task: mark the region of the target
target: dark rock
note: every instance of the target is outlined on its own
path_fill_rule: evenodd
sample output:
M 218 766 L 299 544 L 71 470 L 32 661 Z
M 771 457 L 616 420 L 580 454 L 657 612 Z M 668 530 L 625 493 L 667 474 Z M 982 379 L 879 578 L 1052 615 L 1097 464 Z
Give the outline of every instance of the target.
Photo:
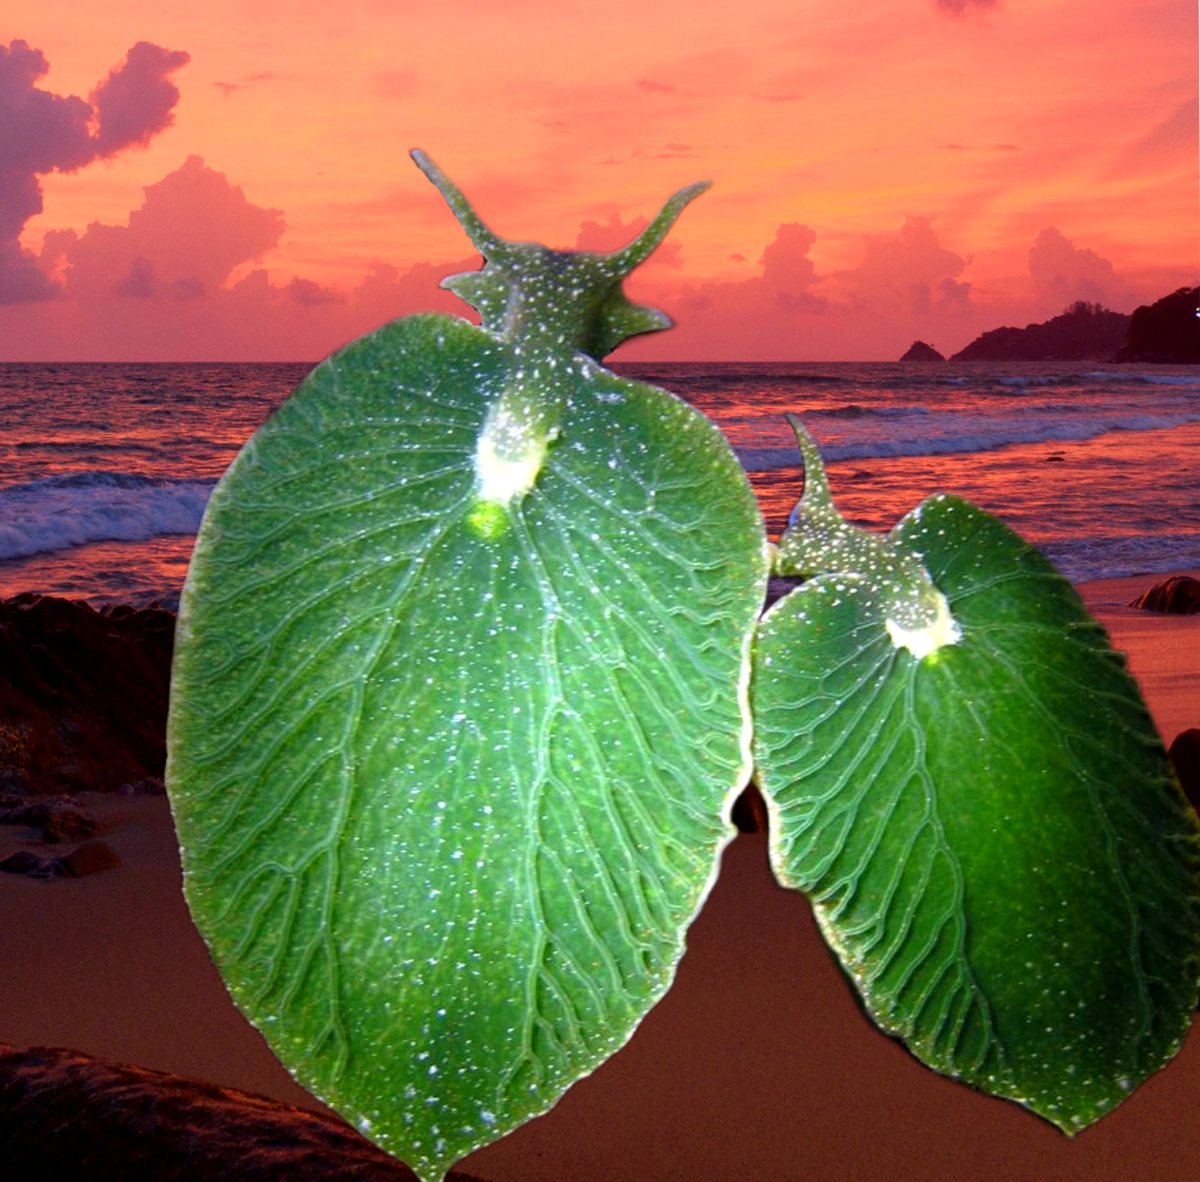
M 122 784 L 118 790 L 120 794 L 128 796 L 149 795 L 165 795 L 166 791 L 165 784 L 161 777 L 147 777 L 134 782 Z
M 1078 301 L 1047 322 L 1027 325 L 1024 329 L 1004 327 L 986 332 L 962 350 L 951 357 L 952 361 L 1059 361 L 1106 360 L 1124 344 L 1131 320 L 1130 316 L 1105 309 L 1098 305 Z
M 19 874 L 34 878 L 47 879 L 66 876 L 67 872 L 57 859 L 46 859 L 33 854 L 28 851 L 18 851 L 0 862 L 0 871 L 11 874 Z
M 931 346 L 919 340 L 913 343 L 908 350 L 901 358 L 901 362 L 945 362 L 946 358 L 939 352 Z
M 31 802 L 27 796 L 16 794 L 7 794 L 0 797 L 0 824 L 15 825 L 22 825 L 30 823 L 26 819 L 29 809 L 35 806 L 37 802 Z
M 1190 728 L 1176 736 L 1169 749 L 1168 753 L 1185 794 L 1195 809 L 1200 813 L 1200 728 Z
M 204 1082 L 107 1061 L 70 1050 L 39 1047 L 26 1050 L 0 1045 L 0 1159 L 9 1178 L 60 1179 L 69 1182 L 191 1182 L 218 1178 L 223 1182 L 416 1182 L 416 1174 L 338 1120 Z M 467 1175 L 451 1171 L 447 1182 L 480 1182 Z
M 1045 457 L 1045 462 L 1065 462 L 1065 457 L 1059 454 L 1053 454 Z
M 102 820 L 92 811 L 72 801 L 58 801 L 51 806 L 44 824 L 44 841 L 51 843 L 67 842 L 89 837 L 104 831 L 105 826 Z
M 165 728 L 175 616 L 166 610 L 117 608 L 97 612 L 85 603 L 25 593 L 0 602 L 0 763 L 19 768 L 25 785 L 45 794 L 65 789 L 115 791 L 123 784 L 163 775 L 165 760 Z
M 24 825 L 43 828 L 45 841 L 52 843 L 90 837 L 104 831 L 105 826 L 100 817 L 68 796 L 29 798 L 10 796 L 0 799 L 0 824 Z
M 69 853 L 59 857 L 58 862 L 71 877 L 77 878 L 107 870 L 121 867 L 122 863 L 116 851 L 108 842 L 101 839 L 93 839 L 82 844 Z
M 1184 287 L 1150 305 L 1142 305 L 1135 310 L 1129 327 L 1127 344 L 1113 356 L 1112 361 L 1118 363 L 1128 362 L 1178 364 L 1200 364 L 1200 322 L 1197 318 L 1200 304 L 1200 287 Z
M 0 768 L 0 794 L 22 797 L 26 797 L 34 794 L 36 789 L 28 773 L 21 767 L 5 766 Z
M 1175 614 L 1194 614 L 1200 611 L 1200 581 L 1188 576 L 1172 576 L 1156 584 L 1127 605 L 1132 607 Z

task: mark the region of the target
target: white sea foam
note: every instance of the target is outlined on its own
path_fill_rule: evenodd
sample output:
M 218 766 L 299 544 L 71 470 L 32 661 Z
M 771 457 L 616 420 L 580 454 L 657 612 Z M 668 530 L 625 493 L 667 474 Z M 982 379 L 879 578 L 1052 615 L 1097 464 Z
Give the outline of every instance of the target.
M 986 451 L 1013 444 L 1087 440 L 1114 430 L 1147 431 L 1168 429 L 1200 421 L 1200 413 L 1167 414 L 1118 412 L 1084 415 L 1073 421 L 1063 421 L 1062 414 L 1033 411 L 1025 415 L 998 417 L 958 414 L 914 415 L 911 425 L 892 418 L 885 433 L 862 428 L 855 439 L 853 432 L 840 430 L 832 437 L 822 432 L 819 420 L 813 426 L 825 462 L 856 459 L 900 457 Z M 738 457 L 746 471 L 759 472 L 799 466 L 799 452 L 793 447 L 736 447 Z
M 1075 582 L 1149 572 L 1159 572 L 1200 567 L 1200 533 L 1165 533 L 1159 534 L 1119 535 L 1058 540 L 1042 543 L 1040 547 L 1066 577 Z
M 1136 374 L 1106 371 L 1096 371 L 1080 375 L 1085 379 L 1096 382 L 1139 382 L 1154 385 L 1176 386 L 1183 388 L 1200 389 L 1200 375 L 1181 375 L 1140 373 Z
M 86 472 L 57 476 L 0 488 L 0 560 L 9 560 L 100 541 L 144 541 L 157 536 L 195 534 L 215 481 L 158 479 L 124 473 Z

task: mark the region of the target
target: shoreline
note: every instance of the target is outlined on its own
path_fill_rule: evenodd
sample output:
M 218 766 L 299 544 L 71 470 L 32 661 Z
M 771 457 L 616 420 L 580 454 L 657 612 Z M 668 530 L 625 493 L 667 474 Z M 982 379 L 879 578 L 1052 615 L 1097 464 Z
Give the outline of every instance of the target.
M 492 1182 L 661 1182 L 703 1177 L 715 1182 L 894 1177 L 929 1181 L 968 1176 L 982 1182 L 1141 1182 L 1194 1176 L 1200 1156 L 1200 1031 L 1194 1026 L 1177 1059 L 1111 1114 L 1071 1140 L 1012 1103 L 989 1098 L 928 1071 L 865 1018 L 818 934 L 806 900 L 776 885 L 768 868 L 765 834 L 742 834 L 724 850 L 718 882 L 693 926 L 674 986 L 620 1052 L 571 1089 L 551 1112 L 461 1161 L 459 1169 Z M 80 801 L 101 815 L 123 866 L 113 872 L 51 882 L 0 874 L 0 1044 L 64 1046 L 124 1063 L 199 1078 L 315 1111 L 329 1111 L 295 1083 L 231 1002 L 186 909 L 173 821 L 165 797 L 88 793 Z M 1124 606 L 1167 573 L 1080 582 L 1076 588 L 1128 660 L 1163 738 L 1200 723 L 1200 616 L 1169 616 Z M 38 830 L 0 826 L 0 859 L 22 848 L 53 856 L 68 846 L 40 846 Z M 1200 578 L 1200 568 L 1174 572 Z

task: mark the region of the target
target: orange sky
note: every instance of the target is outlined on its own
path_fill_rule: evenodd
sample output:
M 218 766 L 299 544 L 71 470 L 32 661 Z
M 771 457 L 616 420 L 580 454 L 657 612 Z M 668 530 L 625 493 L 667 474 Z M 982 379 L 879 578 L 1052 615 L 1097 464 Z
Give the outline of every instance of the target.
M 39 268 L 57 286 L 0 285 L 0 359 L 314 359 L 395 314 L 463 305 L 436 289 L 436 276 L 471 264 L 470 244 L 405 152 L 422 146 L 457 180 L 498 233 L 559 246 L 584 245 L 615 247 L 678 186 L 708 178 L 715 188 L 686 211 L 664 253 L 629 283 L 631 294 L 669 310 L 680 327 L 622 347 L 618 358 L 895 359 L 917 336 L 950 353 L 987 328 L 1045 318 L 1080 297 L 1125 311 L 1198 279 L 1197 8 L 1194 0 L 782 0 L 576 3 L 572 0 L 240 0 L 188 4 L 145 1 L 11 0 L 5 9 L 9 67 L 0 97 L 0 139 L 16 136 L 43 195 L 43 212 L 2 222 L 20 231 L 1 263 Z M 142 41 L 191 56 L 186 65 L 159 53 L 157 85 L 178 87 L 179 99 L 137 142 L 54 158 L 29 91 L 85 98 Z M 17 38 L 44 55 L 49 72 L 15 80 Z M 143 93 L 130 91 L 122 111 L 136 118 Z

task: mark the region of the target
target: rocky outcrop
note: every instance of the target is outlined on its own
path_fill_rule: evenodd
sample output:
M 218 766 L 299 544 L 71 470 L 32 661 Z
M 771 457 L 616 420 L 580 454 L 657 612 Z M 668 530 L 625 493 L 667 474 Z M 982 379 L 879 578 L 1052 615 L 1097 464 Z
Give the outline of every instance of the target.
M 115 849 L 104 839 L 94 839 L 85 842 L 72 851 L 57 858 L 44 858 L 26 850 L 17 851 L 0 863 L 0 872 L 22 875 L 38 879 L 77 878 L 121 867 L 122 862 Z
M 1133 314 L 1128 333 L 1127 343 L 1111 358 L 1115 363 L 1200 364 L 1200 322 L 1197 310 L 1200 305 L 1200 287 L 1184 287 L 1152 304 L 1138 307 Z
M 1157 583 L 1128 604 L 1131 607 L 1174 614 L 1194 614 L 1200 611 L 1200 580 L 1186 576 L 1173 576 Z
M 44 858 L 26 850 L 19 850 L 0 862 L 0 872 L 13 875 L 20 875 L 32 878 L 48 880 L 55 878 L 64 878 L 68 876 L 66 869 L 61 864 L 60 860 Z
M 72 1182 L 196 1182 L 203 1179 L 248 1182 L 416 1182 L 416 1174 L 337 1120 L 253 1095 L 182 1077 L 114 1063 L 73 1051 L 54 1048 L 18 1049 L 0 1044 L 0 1159 L 9 1178 L 60 1179 Z M 451 1171 L 446 1182 L 480 1182 L 465 1174 Z
M 0 796 L 0 824 L 29 826 L 43 829 L 42 840 L 48 843 L 67 842 L 93 836 L 103 831 L 104 825 L 99 816 L 69 796 L 29 798 L 18 795 Z
M 945 362 L 946 358 L 934 348 L 922 341 L 916 340 L 901 358 L 901 362 Z
M 162 776 L 165 762 L 165 730 L 175 614 L 154 607 L 138 610 L 121 605 L 98 612 L 84 603 L 26 593 L 0 602 L 0 791 L 30 793 L 91 790 L 116 791 L 124 784 Z
M 951 357 L 951 361 L 1103 361 L 1124 345 L 1131 321 L 1130 316 L 1108 310 L 1097 305 L 1079 301 L 1051 320 L 1040 324 L 1029 324 L 1025 328 L 1003 327 L 984 333 L 965 348 Z

